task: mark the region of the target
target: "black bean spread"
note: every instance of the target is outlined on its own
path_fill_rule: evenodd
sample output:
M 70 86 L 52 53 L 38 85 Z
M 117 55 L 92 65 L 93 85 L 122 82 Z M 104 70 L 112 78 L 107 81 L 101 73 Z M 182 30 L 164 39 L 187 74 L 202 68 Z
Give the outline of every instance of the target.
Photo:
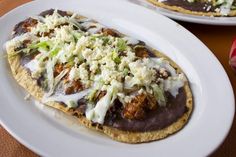
M 191 2 L 191 3 L 186 0 L 167 0 L 162 3 L 169 5 L 170 6 L 176 6 L 181 7 L 188 10 L 202 12 L 215 12 L 216 7 L 214 7 L 211 3 L 207 2 L 203 2 L 199 1 Z

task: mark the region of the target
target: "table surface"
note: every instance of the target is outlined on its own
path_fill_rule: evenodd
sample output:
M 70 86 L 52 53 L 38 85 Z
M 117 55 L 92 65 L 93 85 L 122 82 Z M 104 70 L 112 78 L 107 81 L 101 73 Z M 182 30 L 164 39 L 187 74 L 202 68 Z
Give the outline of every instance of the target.
M 234 38 L 236 38 L 236 31 L 235 27 L 231 26 L 218 26 L 202 25 L 182 22 L 178 22 L 198 37 L 202 42 L 206 44 L 215 55 L 221 63 L 226 71 L 229 77 L 235 93 L 236 89 L 236 74 L 233 72 L 228 63 L 228 59 L 230 47 Z M 5 130 L 0 125 L 0 156 L 8 157 L 13 156 L 17 156 L 32 157 L 39 156 L 21 144 L 17 141 Z M 230 132 L 223 144 L 210 156 L 215 157 L 236 157 L 236 148 L 235 150 L 236 142 L 236 115 L 235 117 L 234 122 Z M 0 17 L 12 9 L 20 5 L 29 1 L 30 0 L 0 0 Z M 236 93 L 235 95 L 236 99 Z

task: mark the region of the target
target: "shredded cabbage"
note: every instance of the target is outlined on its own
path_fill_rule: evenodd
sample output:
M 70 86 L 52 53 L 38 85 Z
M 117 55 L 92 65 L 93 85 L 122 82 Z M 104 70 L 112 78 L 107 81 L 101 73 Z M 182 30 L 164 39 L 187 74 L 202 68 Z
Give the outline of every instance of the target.
M 49 90 L 48 95 L 52 95 L 54 91 L 55 84 L 54 80 L 55 82 L 54 77 L 54 67 L 56 63 L 57 59 L 56 61 L 56 58 L 51 58 L 53 59 L 49 59 L 46 65 L 46 71 L 47 77 L 46 77 L 48 80 L 48 84 Z
M 107 91 L 106 95 L 100 99 L 97 103 L 95 107 L 89 110 L 88 108 L 86 111 L 86 115 L 87 119 L 92 120 L 90 121 L 96 122 L 102 124 L 104 123 L 104 119 L 107 111 L 112 104 L 111 102 L 112 96 L 112 91 Z
M 117 45 L 117 50 L 120 51 L 125 51 L 127 47 L 126 41 L 120 38 L 118 38 Z
M 153 89 L 154 95 L 155 96 L 157 100 L 159 105 L 162 106 L 166 106 L 166 100 L 163 87 L 161 86 L 156 85 L 158 84 L 153 84 L 151 85 Z
M 117 52 L 115 51 L 112 52 L 112 57 L 113 61 L 117 64 L 121 63 L 121 60 Z

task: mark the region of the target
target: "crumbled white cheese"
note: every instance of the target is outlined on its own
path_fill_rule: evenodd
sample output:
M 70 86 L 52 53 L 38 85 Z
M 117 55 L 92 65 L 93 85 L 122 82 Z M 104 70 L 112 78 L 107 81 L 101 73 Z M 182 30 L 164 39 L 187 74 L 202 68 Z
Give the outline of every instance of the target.
M 155 63 L 159 65 L 160 68 L 164 68 L 167 69 L 168 72 L 170 72 L 171 76 L 176 76 L 177 75 L 176 71 L 169 63 L 166 59 L 162 58 L 152 58 L 152 59 Z
M 137 85 L 144 85 L 144 86 L 148 85 L 153 81 L 155 80 L 156 76 L 155 77 L 156 73 L 156 71 L 152 68 L 148 68 L 150 67 L 146 66 L 142 60 L 137 60 L 137 61 L 130 63 L 129 64 L 130 72 L 134 75 L 134 79 Z
M 41 21 L 43 22 L 38 21 L 38 23 L 35 28 L 34 26 L 31 30 L 31 32 L 35 34 L 42 34 L 42 32 L 49 32 L 50 30 L 54 30 L 56 26 L 61 25 L 59 24 L 63 24 L 67 22 L 68 22 L 68 17 L 63 17 L 58 14 L 55 10 L 53 14 L 49 16 L 48 14 L 45 18 L 41 17 Z
M 62 40 L 64 42 L 71 42 L 75 39 L 74 38 L 71 32 L 69 31 L 73 28 L 72 27 L 71 25 L 67 26 L 62 26 L 59 28 L 55 28 L 54 30 L 55 38 L 58 40 Z
M 90 69 L 89 70 L 93 73 L 94 73 L 98 70 L 99 66 L 99 65 L 98 61 L 94 60 L 95 61 L 91 61 L 90 65 Z
M 72 81 L 80 79 L 79 78 L 79 69 L 76 67 L 72 67 L 69 73 L 69 80 Z
M 79 76 L 82 81 L 84 80 L 85 81 L 89 79 L 89 73 L 87 69 L 86 68 L 86 63 L 82 63 L 79 67 L 78 69 L 79 71 Z
M 89 61 L 91 60 L 91 56 L 93 55 L 93 51 L 91 49 L 85 48 L 82 52 L 82 54 L 83 58 L 84 58 Z

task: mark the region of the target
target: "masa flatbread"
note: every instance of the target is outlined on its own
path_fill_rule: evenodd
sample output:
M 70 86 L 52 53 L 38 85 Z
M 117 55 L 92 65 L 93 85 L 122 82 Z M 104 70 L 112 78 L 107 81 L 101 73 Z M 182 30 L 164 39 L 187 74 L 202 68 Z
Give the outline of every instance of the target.
M 183 89 L 186 95 L 186 105 L 187 111 L 175 122 L 165 128 L 152 131 L 137 132 L 129 131 L 125 131 L 108 126 L 102 125 L 103 124 L 94 123 L 87 119 L 82 113 L 75 109 L 66 107 L 64 104 L 57 102 L 49 102 L 44 104 L 57 109 L 69 115 L 77 117 L 79 123 L 87 127 L 101 132 L 107 135 L 113 139 L 119 141 L 129 143 L 137 143 L 148 142 L 161 139 L 166 137 L 180 130 L 187 123 L 193 109 L 193 100 L 191 91 L 188 82 L 185 82 Z M 21 65 L 21 55 L 16 55 L 12 56 L 13 53 L 11 49 L 7 49 L 8 57 L 9 64 L 12 72 L 12 74 L 15 79 L 29 94 L 33 96 L 36 100 L 41 101 L 45 93 L 43 89 L 38 85 L 37 80 L 33 79 L 28 69 Z M 162 54 L 157 51 L 153 50 L 158 57 L 163 57 L 167 59 L 170 63 L 170 65 L 174 67 L 179 73 L 183 71 L 171 60 L 166 56 Z

